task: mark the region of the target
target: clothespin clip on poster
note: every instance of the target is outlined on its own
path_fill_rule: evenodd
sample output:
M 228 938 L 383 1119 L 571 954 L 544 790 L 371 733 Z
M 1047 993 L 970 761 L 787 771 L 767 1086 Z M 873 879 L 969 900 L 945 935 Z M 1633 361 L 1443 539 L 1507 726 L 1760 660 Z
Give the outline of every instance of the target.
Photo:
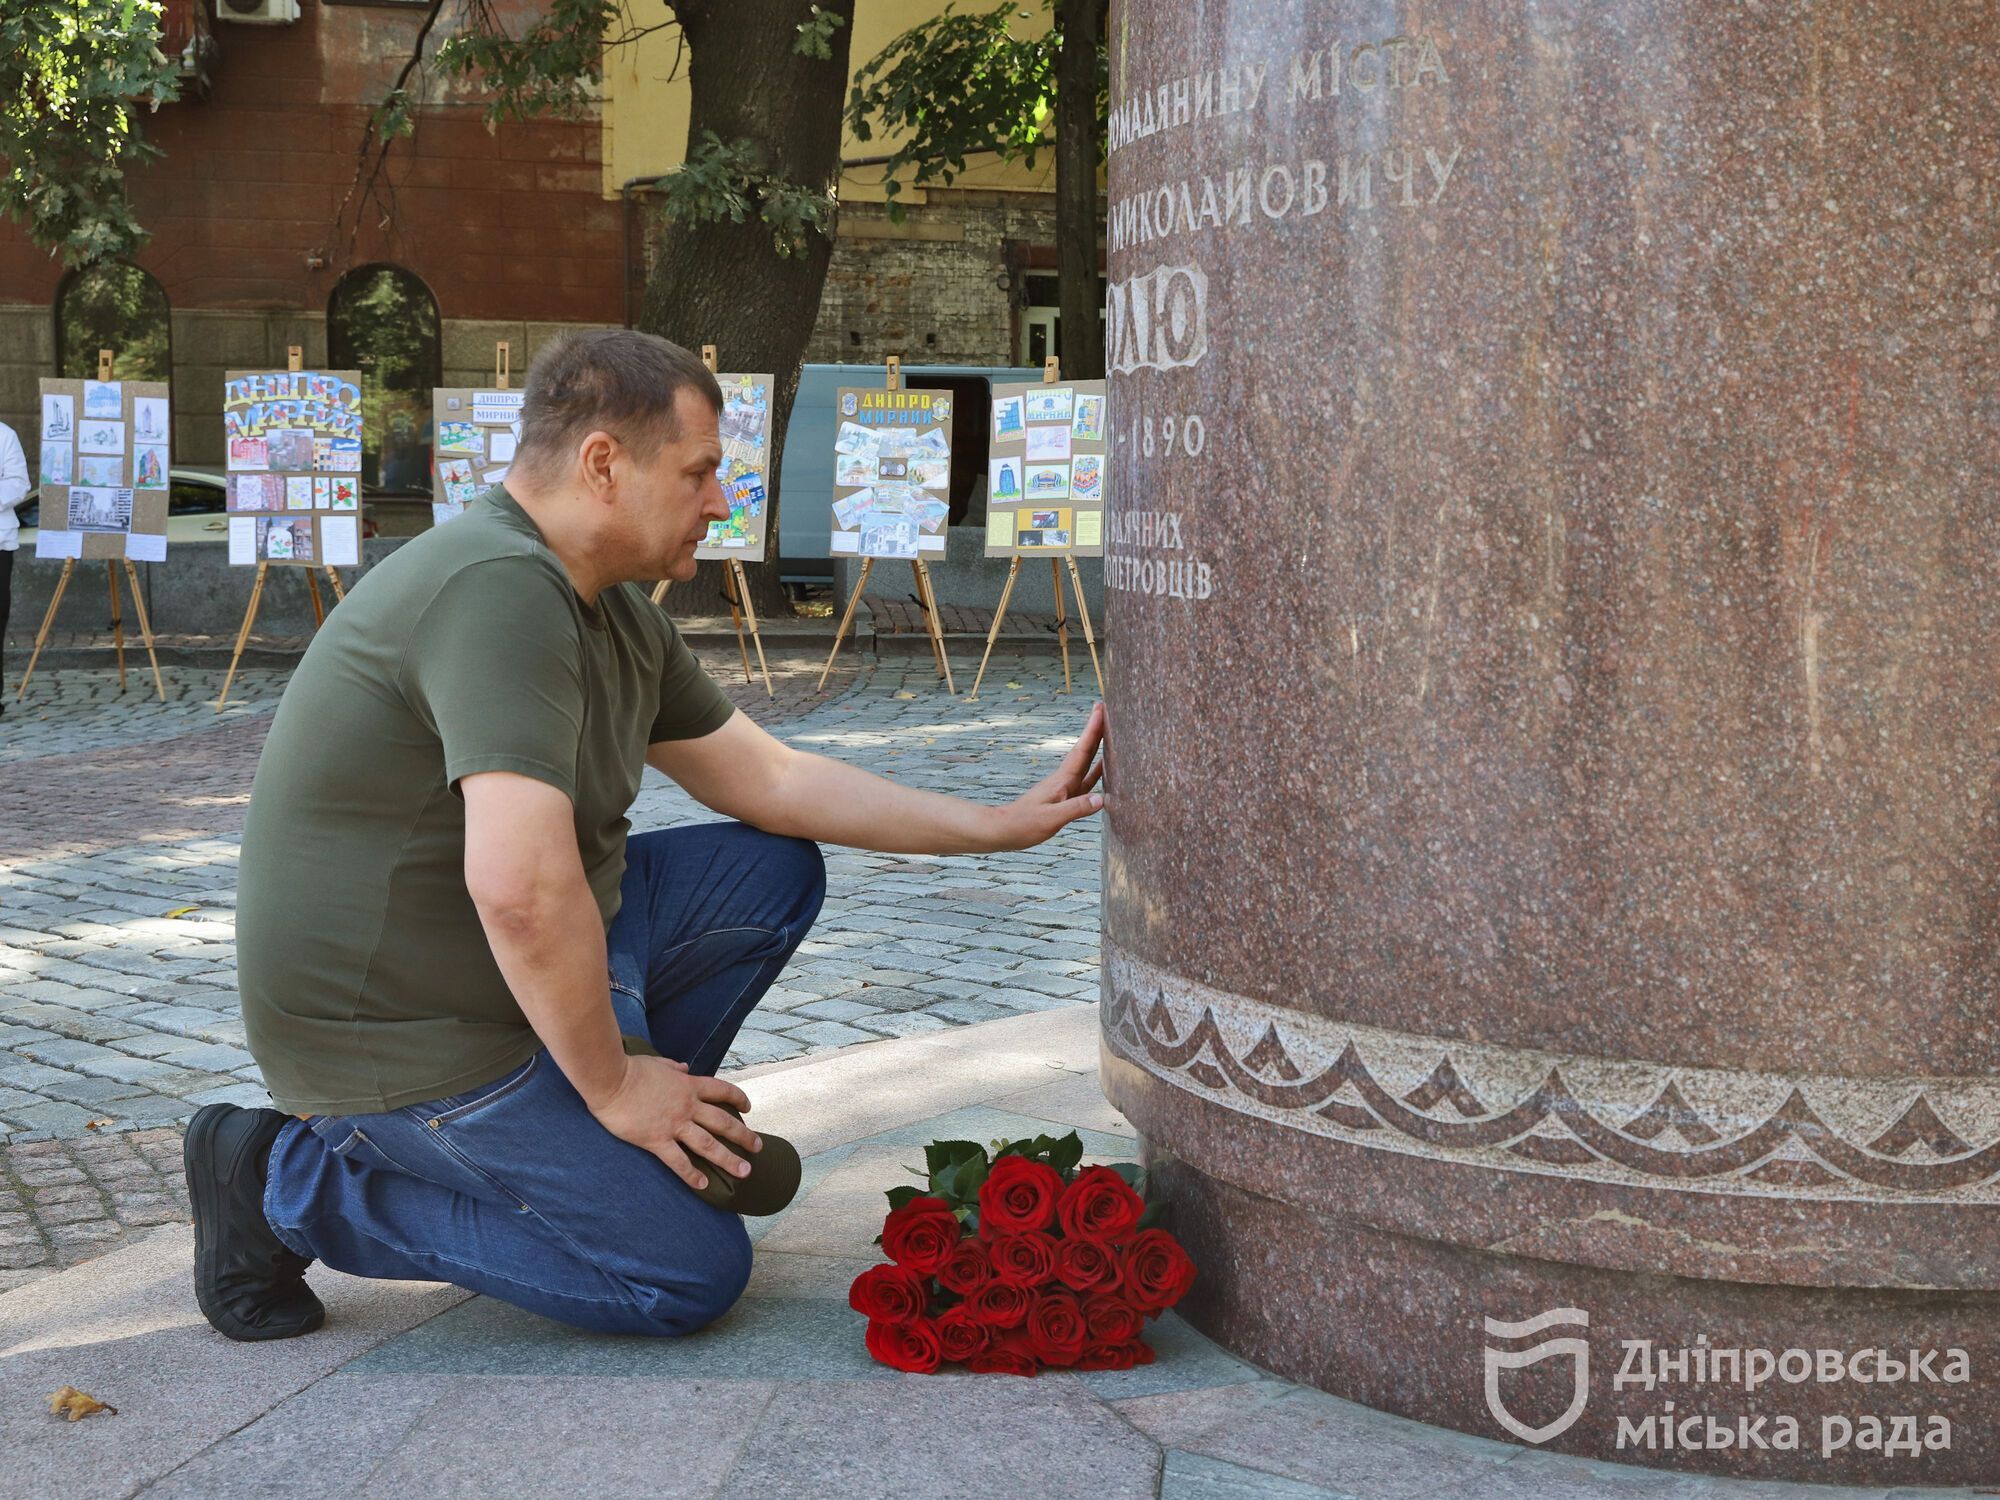
M 111 381 L 113 377 L 114 351 L 109 348 L 100 348 L 98 352 L 97 374 L 96 379 L 101 382 Z
M 511 345 L 509 340 L 496 341 L 495 388 L 503 391 L 508 389 L 511 375 Z
M 288 372 L 295 373 L 302 371 L 303 367 L 303 347 L 296 345 L 292 345 L 287 348 Z
M 702 362 L 711 375 L 718 373 L 718 346 L 714 344 L 703 344 L 700 351 Z
M 1054 384 L 1059 382 L 1059 359 L 1053 355 L 1045 360 L 1043 380 L 1045 384 Z
M 892 391 L 901 390 L 901 362 L 898 356 L 888 356 L 886 363 L 886 389 Z

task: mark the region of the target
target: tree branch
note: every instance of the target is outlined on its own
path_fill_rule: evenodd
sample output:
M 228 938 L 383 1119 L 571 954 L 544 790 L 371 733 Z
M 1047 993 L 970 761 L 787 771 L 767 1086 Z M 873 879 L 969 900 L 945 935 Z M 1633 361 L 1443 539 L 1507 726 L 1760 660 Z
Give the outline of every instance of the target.
M 405 90 L 413 74 L 423 65 L 425 44 L 442 11 L 444 0 L 431 0 L 412 44 L 411 51 L 381 105 L 371 112 L 357 149 L 355 175 L 334 216 L 336 238 L 350 203 L 355 205 L 354 221 L 348 233 L 345 260 L 352 256 L 359 232 L 363 207 L 376 195 L 388 154 L 399 134 L 415 131 L 414 111 L 407 107 Z M 383 128 L 384 115 L 393 111 L 405 130 Z M 389 183 L 389 200 L 384 206 L 386 220 L 394 218 L 394 185 Z

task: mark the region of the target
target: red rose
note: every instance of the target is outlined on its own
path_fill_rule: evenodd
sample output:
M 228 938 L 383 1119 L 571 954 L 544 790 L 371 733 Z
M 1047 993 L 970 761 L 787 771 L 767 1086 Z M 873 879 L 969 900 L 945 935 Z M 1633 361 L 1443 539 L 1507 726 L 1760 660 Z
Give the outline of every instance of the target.
M 1123 1342 L 1091 1342 L 1073 1366 L 1077 1371 L 1124 1370 L 1154 1362 L 1154 1352 L 1142 1341 L 1136 1339 Z
M 992 1268 L 986 1249 L 979 1240 L 966 1236 L 955 1245 L 949 1258 L 935 1273 L 943 1288 L 963 1296 L 969 1295 L 992 1278 Z
M 879 1362 L 901 1371 L 927 1374 L 936 1371 L 941 1359 L 940 1334 L 930 1319 L 918 1318 L 910 1322 L 894 1323 L 871 1320 L 865 1333 L 865 1345 L 871 1356 Z
M 935 1274 L 950 1256 L 962 1233 L 962 1227 L 950 1205 L 940 1197 L 917 1196 L 889 1213 L 884 1224 L 882 1242 L 884 1253 L 894 1262 L 926 1276 Z
M 1083 1305 L 1090 1338 L 1093 1343 L 1119 1344 L 1135 1340 L 1143 1327 L 1144 1315 L 1119 1296 L 1100 1293 L 1085 1298 Z
M 1047 1233 L 1031 1232 L 995 1238 L 988 1248 L 994 1278 L 1012 1285 L 1032 1289 L 1040 1286 L 1052 1277 L 1056 1263 L 1056 1243 Z
M 986 1349 L 994 1335 L 991 1330 L 974 1319 L 969 1310 L 962 1305 L 947 1310 L 936 1319 L 935 1325 L 941 1346 L 943 1359 L 959 1363 L 970 1362 Z
M 1056 1277 L 1077 1292 L 1108 1291 L 1118 1286 L 1121 1277 L 1120 1265 L 1114 1252 L 1102 1242 L 1092 1239 L 1083 1238 L 1064 1240 L 1057 1250 Z
M 1124 1293 L 1133 1304 L 1149 1314 L 1176 1304 L 1188 1289 L 1196 1274 L 1195 1266 L 1177 1241 L 1164 1230 L 1150 1229 L 1137 1234 L 1125 1248 L 1123 1264 Z
M 1031 1298 L 1027 1289 L 996 1279 L 985 1284 L 970 1295 L 963 1305 L 974 1321 L 992 1328 L 1014 1328 L 1022 1323 L 1027 1314 Z
M 996 1336 L 986 1349 L 966 1363 L 973 1373 L 997 1373 L 1032 1377 L 1037 1373 L 1038 1361 L 1025 1335 L 1017 1331 Z
M 1016 1155 L 1007 1155 L 995 1162 L 979 1193 L 980 1233 L 986 1239 L 1050 1228 L 1054 1220 L 1056 1202 L 1063 1189 L 1062 1177 L 1051 1166 Z
M 1145 1209 L 1144 1200 L 1112 1169 L 1101 1165 L 1084 1170 L 1063 1192 L 1058 1202 L 1057 1212 L 1064 1234 L 1072 1238 L 1117 1239 L 1136 1227 Z
M 1074 1363 L 1083 1351 L 1087 1340 L 1087 1329 L 1083 1311 L 1076 1298 L 1067 1292 L 1055 1291 L 1038 1296 L 1029 1312 L 1026 1327 L 1030 1345 L 1035 1355 L 1046 1365 L 1066 1366 Z
M 861 1273 L 850 1286 L 849 1306 L 873 1321 L 892 1323 L 908 1322 L 922 1314 L 927 1298 L 927 1289 L 924 1279 L 908 1268 L 894 1265 L 876 1265 Z

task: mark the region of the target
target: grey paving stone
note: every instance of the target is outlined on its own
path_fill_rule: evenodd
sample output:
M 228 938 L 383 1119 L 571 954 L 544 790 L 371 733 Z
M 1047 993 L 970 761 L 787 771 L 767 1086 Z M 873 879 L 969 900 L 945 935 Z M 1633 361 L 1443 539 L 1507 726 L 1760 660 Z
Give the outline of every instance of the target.
M 100 1106 L 99 1113 L 142 1126 L 166 1125 L 187 1120 L 199 1106 L 195 1101 L 147 1094 Z M 268 1103 L 267 1097 L 253 1101 L 259 1105 Z
M 383 1374 L 634 1377 L 716 1380 L 825 1377 L 862 1381 L 895 1381 L 895 1373 L 875 1364 L 864 1351 L 861 1320 L 841 1301 L 826 1299 L 744 1299 L 720 1321 L 698 1332 L 675 1339 L 611 1338 L 582 1332 L 486 1298 L 474 1298 L 370 1354 L 349 1368 L 358 1375 Z
M 983 1001 L 1006 1011 L 1018 1013 L 1029 1013 L 1089 1003 L 1074 996 L 1066 997 L 1021 990 L 993 990 L 982 997 Z
M 758 1063 L 781 1060 L 799 1055 L 807 1049 L 805 1043 L 794 1039 L 788 1034 L 775 1034 L 759 1031 L 746 1030 L 738 1033 L 727 1055 L 725 1068 L 750 1066 Z
M 240 1083 L 231 1086 L 214 1089 L 188 1096 L 184 1103 L 198 1108 L 213 1103 L 229 1103 L 245 1108 L 271 1107 L 271 1101 L 268 1091 L 260 1085 Z
M 726 1500 L 821 1500 L 828 1496 L 865 1496 L 888 1500 L 938 1500 L 942 1475 L 980 1476 L 977 1493 L 1008 1493 L 1003 1476 L 1034 1476 L 1023 1492 L 1056 1500 L 1148 1500 L 1155 1494 L 1160 1452 L 1062 1376 L 1044 1376 L 1031 1380 L 953 1375 L 936 1377 L 906 1376 L 892 1382 L 789 1381 L 776 1393 L 719 1494 Z M 972 1486 L 952 1486 L 956 1493 L 974 1493 Z
M 843 1001 L 863 1006 L 872 1011 L 909 1011 L 921 1009 L 935 1002 L 938 997 L 919 988 L 886 985 L 871 985 L 842 997 Z M 913 976 L 913 983 L 923 985 L 924 976 Z
M 67 1040 L 102 1044 L 135 1034 L 140 1027 L 116 1017 L 92 1014 L 44 1002 L 32 1002 L 8 1008 L 4 1013 L 10 1024 L 30 1027 L 45 1033 L 50 1040 L 24 1041 L 11 1044 L 13 1049 L 22 1055 L 37 1056 L 36 1049 Z
M 784 1034 L 813 1047 L 837 1047 L 872 1040 L 870 1033 L 833 1021 L 817 1021 L 793 1028 Z
M 961 1024 L 972 1024 L 998 1018 L 1011 1012 L 1004 1008 L 978 1000 L 963 999 L 944 1001 L 928 1007 L 926 1013 Z
M 113 1101 L 144 1095 L 147 1091 L 139 1086 L 104 1078 L 82 1077 L 67 1077 L 61 1081 L 49 1084 L 43 1091 L 48 1097 L 88 1107 L 107 1104 Z
M 874 1014 L 874 1007 L 866 1003 L 858 1003 L 854 1000 L 844 998 L 814 1001 L 800 1006 L 791 1014 L 819 1020 L 845 1022 Z M 854 994 L 867 997 L 868 991 L 856 990 Z
M 96 1114 L 72 1104 L 50 1101 L 7 1112 L 6 1117 L 11 1124 L 26 1130 L 40 1130 L 73 1135 L 83 1133 Z
M 1253 1469 L 1170 1448 L 1165 1455 L 1158 1500 L 1362 1500 L 1364 1498 L 1276 1476 Z
M 225 1073 L 256 1065 L 254 1057 L 245 1049 L 220 1043 L 204 1042 L 165 1054 L 160 1060 L 175 1068 L 216 1073 Z
M 948 1029 L 948 1022 L 921 1011 L 877 1013 L 855 1021 L 855 1027 L 886 1037 L 897 1037 L 913 1035 L 927 1031 Z
M 1396 1418 L 1318 1393 L 1270 1381 L 1280 1389 L 1274 1393 L 1264 1383 L 1116 1401 L 1117 1410 L 1136 1427 L 1189 1452 L 1297 1481 L 1382 1500 L 1407 1500 L 1441 1494 L 1491 1495 L 1496 1476 L 1519 1449 Z
M 59 1068 L 33 1062 L 21 1057 L 0 1055 L 0 1084 L 13 1088 L 33 1090 L 70 1075 Z

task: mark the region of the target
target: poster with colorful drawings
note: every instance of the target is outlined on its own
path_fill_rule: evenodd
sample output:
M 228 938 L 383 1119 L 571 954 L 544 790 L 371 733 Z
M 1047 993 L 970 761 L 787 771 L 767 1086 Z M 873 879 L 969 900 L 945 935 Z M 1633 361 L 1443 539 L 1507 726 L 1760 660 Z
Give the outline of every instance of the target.
M 731 511 L 728 521 L 713 521 L 696 555 L 703 560 L 763 561 L 769 532 L 771 434 L 775 377 L 767 374 L 718 374 L 717 379 L 725 398 L 718 425 L 724 456 L 716 474 Z
M 362 527 L 360 490 L 363 424 L 359 373 L 354 371 L 231 371 L 225 377 L 224 410 L 229 559 L 234 566 L 267 563 L 338 567 L 359 565 Z
M 518 442 L 523 391 L 473 388 L 435 388 L 434 393 L 433 524 L 441 524 L 461 514 L 472 499 L 488 487 L 502 483 L 509 473 Z
M 838 392 L 831 554 L 906 559 L 943 556 L 946 550 L 950 479 L 952 401 L 947 391 L 841 388 Z
M 985 556 L 1012 557 L 1044 554 L 1102 556 L 1108 432 L 1104 381 L 994 385 L 989 455 Z
M 163 382 L 42 379 L 36 475 L 41 488 L 37 556 L 95 560 L 161 561 L 165 560 L 170 474 L 169 384 Z

